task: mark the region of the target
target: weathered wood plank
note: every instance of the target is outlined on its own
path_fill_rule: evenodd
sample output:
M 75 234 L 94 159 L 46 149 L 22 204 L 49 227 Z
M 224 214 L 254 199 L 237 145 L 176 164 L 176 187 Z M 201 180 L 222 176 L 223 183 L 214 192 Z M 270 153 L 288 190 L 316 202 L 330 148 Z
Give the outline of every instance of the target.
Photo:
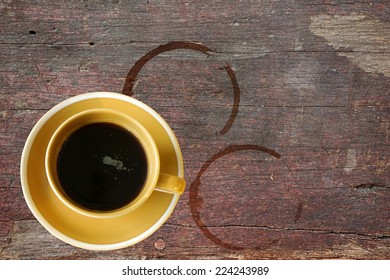
M 16 221 L 12 231 L 12 239 L 2 252 L 3 258 L 10 259 L 114 259 L 158 259 L 162 258 L 177 259 L 252 259 L 265 258 L 282 259 L 288 256 L 295 259 L 316 258 L 346 258 L 369 259 L 380 259 L 387 258 L 389 251 L 389 238 L 373 237 L 364 237 L 351 234 L 341 234 L 332 232 L 304 230 L 283 230 L 268 228 L 255 228 L 237 227 L 233 229 L 220 227 L 214 229 L 216 235 L 227 237 L 225 241 L 239 242 L 236 236 L 247 236 L 246 241 L 241 240 L 242 244 L 249 247 L 236 251 L 217 246 L 207 239 L 195 228 L 167 224 L 157 233 L 138 245 L 119 250 L 104 252 L 89 251 L 76 248 L 58 241 L 47 233 L 37 221 Z M 41 246 L 36 246 L 31 240 L 38 242 Z M 256 243 L 247 243 L 250 239 Z M 234 230 L 235 235 L 228 233 Z M 303 246 L 302 239 L 306 245 Z
M 69 1 L 58 3 L 42 0 L 29 1 L 22 0 L 0 2 L 0 259 L 122 259 L 157 258 L 180 259 L 335 258 L 390 259 L 390 118 L 389 37 L 390 6 L 388 1 L 291 1 L 254 1 L 248 2 L 226 1 Z M 156 109 L 174 129 L 182 148 L 188 187 L 168 223 L 149 238 L 135 246 L 110 252 L 92 252 L 69 246 L 51 236 L 33 217 L 23 199 L 19 178 L 20 157 L 26 137 L 38 118 L 60 101 L 80 93 L 94 91 L 122 91 L 128 71 L 138 60 L 152 49 L 173 41 L 196 42 L 212 50 L 206 54 L 192 50 L 175 50 L 162 53 L 146 63 L 139 73 L 132 92 L 135 97 Z M 226 70 L 227 64 L 235 74 L 240 93 L 238 113 L 230 129 L 221 134 L 221 130 L 229 119 L 234 101 L 233 83 Z M 270 149 L 282 156 L 278 158 L 259 150 L 233 150 L 248 145 Z M 224 155 L 215 160 L 215 155 L 225 151 Z

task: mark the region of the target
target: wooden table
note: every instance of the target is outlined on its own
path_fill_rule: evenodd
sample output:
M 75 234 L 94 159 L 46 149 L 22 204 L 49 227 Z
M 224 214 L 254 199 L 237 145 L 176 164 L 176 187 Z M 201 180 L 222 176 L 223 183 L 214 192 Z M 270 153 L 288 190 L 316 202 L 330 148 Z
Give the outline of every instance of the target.
M 1 0 L 0 6 L 0 259 L 312 259 L 337 258 L 360 259 L 390 259 L 390 5 L 388 1 L 301 0 L 291 1 L 127 1 L 123 0 L 95 1 Z M 173 214 L 164 226 L 141 243 L 121 250 L 98 252 L 75 248 L 51 236 L 35 219 L 24 201 L 19 175 L 20 157 L 27 136 L 38 119 L 54 105 L 72 96 L 91 91 L 113 91 L 131 95 L 151 106 L 163 116 L 174 130 L 182 148 L 188 185 Z

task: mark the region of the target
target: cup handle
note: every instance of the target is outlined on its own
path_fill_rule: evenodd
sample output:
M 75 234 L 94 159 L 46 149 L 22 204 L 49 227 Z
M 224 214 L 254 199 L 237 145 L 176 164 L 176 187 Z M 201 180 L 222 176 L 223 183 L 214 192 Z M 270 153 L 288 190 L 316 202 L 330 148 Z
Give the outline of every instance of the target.
M 173 175 L 162 173 L 160 173 L 157 184 L 155 188 L 156 191 L 158 191 L 175 194 L 181 194 L 183 193 L 185 189 L 186 183 L 184 179 Z

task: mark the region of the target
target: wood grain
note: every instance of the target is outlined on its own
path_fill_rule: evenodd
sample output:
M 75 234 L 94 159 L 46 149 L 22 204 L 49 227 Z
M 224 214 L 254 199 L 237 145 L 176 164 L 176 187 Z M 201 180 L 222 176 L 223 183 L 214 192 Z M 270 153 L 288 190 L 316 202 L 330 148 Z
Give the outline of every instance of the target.
M 0 7 L 0 259 L 318 259 L 337 258 L 360 259 L 390 259 L 390 116 L 389 39 L 390 6 L 388 1 L 273 1 L 128 1 L 122 0 L 92 1 L 2 0 Z M 55 104 L 77 94 L 94 91 L 122 92 L 130 70 L 142 57 L 160 46 L 179 41 L 199 45 L 212 51 L 206 54 L 187 49 L 177 49 L 162 53 L 147 61 L 137 74 L 132 87 L 133 96 L 151 106 L 163 116 L 175 132 L 181 145 L 185 163 L 185 175 L 188 185 L 173 214 L 162 228 L 141 243 L 124 249 L 106 252 L 87 251 L 70 246 L 51 236 L 34 218 L 23 199 L 19 178 L 20 156 L 28 134 L 38 119 Z M 239 150 L 216 157 L 231 146 L 262 146 L 278 154 L 278 158 L 258 150 Z M 235 117 L 228 129 L 222 132 L 237 100 L 238 91 L 239 101 Z M 236 85 L 230 78 L 234 74 Z

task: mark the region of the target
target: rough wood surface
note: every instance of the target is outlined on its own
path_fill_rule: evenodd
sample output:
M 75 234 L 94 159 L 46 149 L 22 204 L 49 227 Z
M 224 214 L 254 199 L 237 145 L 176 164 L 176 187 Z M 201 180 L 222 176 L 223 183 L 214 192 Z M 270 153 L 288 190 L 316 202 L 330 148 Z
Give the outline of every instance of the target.
M 388 1 L 299 0 L 293 1 L 124 1 L 118 0 L 94 1 L 0 0 L 0 259 L 266 259 L 310 259 L 319 258 L 390 259 L 390 5 Z M 27 135 L 41 115 L 57 103 L 71 96 L 90 91 L 110 91 L 127 93 L 150 105 L 164 117 L 176 133 L 182 148 L 188 186 L 172 216 L 163 227 L 146 240 L 134 246 L 110 252 L 87 251 L 70 246 L 54 238 L 34 219 L 23 198 L 19 177 L 20 157 Z M 181 47 L 164 50 L 158 46 L 182 42 Z M 132 84 L 131 68 L 135 65 L 140 66 Z M 162 52 L 151 54 L 143 64 L 139 60 L 155 49 Z M 189 44 L 199 45 L 193 49 Z

